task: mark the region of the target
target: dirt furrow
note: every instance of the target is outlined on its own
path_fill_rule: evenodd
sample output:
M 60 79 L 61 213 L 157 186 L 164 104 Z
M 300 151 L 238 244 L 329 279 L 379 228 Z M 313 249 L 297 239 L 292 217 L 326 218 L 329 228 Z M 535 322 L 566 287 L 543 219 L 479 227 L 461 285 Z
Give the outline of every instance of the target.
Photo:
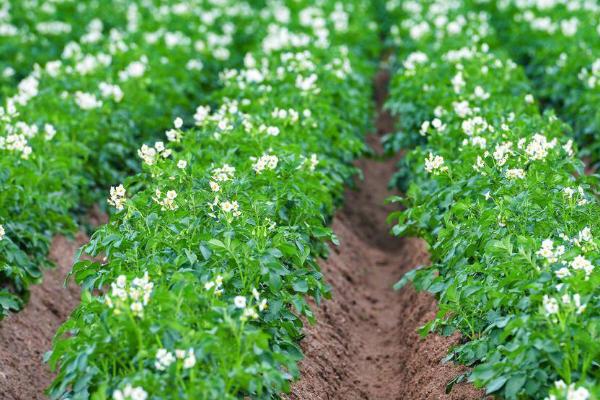
M 80 301 L 80 290 L 72 281 L 65 289 L 64 281 L 72 267 L 75 254 L 78 248 L 89 240 L 86 234 L 80 232 L 72 239 L 57 235 L 52 242 L 49 258 L 57 264 L 55 268 L 44 271 L 42 284 L 32 286 L 30 298 L 23 310 L 0 321 L 0 400 L 30 400 L 45 399 L 44 391 L 53 378 L 53 374 L 43 360 L 43 356 L 51 347 L 52 339 L 57 329 L 66 319 Z M 87 222 L 93 227 L 107 222 L 107 216 L 94 207 L 87 215 Z
M 429 295 L 416 293 L 410 286 L 397 293 L 391 287 L 405 272 L 428 261 L 426 246 L 422 241 L 413 238 L 399 239 L 390 236 L 386 218 L 394 206 L 384 205 L 384 200 L 392 194 L 386 189 L 399 157 L 382 160 L 361 160 L 357 164 L 363 171 L 364 179 L 358 182 L 358 190 L 348 191 L 344 207 L 335 216 L 333 227 L 341 243 L 321 265 L 327 281 L 333 287 L 333 299 L 316 308 L 317 324 L 306 329 L 306 337 L 302 344 L 306 357 L 301 364 L 302 378 L 293 388 L 291 398 L 304 400 L 329 399 L 482 399 L 482 393 L 466 383 L 456 385 L 450 395 L 445 394 L 446 383 L 463 371 L 463 367 L 440 363 L 448 349 L 459 339 L 433 336 L 421 341 L 416 330 L 436 314 L 435 300 Z M 393 119 L 380 108 L 386 96 L 388 74 L 382 71 L 375 80 L 376 100 L 378 105 L 377 132 L 369 136 L 367 140 L 377 153 L 381 154 L 380 135 L 393 131 Z
M 79 301 L 79 290 L 73 283 L 65 289 L 63 283 L 68 272 L 71 268 L 74 255 L 78 247 L 86 241 L 86 235 L 79 233 L 74 241 L 61 236 L 55 237 L 49 257 L 57 264 L 56 268 L 44 272 L 43 284 L 31 286 L 31 299 L 22 311 L 7 318 L 0 322 L 0 399 L 6 400 L 45 399 L 43 391 L 51 382 L 52 374 L 47 365 L 43 363 L 43 355 L 50 349 L 52 338 L 58 327 L 67 317 Z

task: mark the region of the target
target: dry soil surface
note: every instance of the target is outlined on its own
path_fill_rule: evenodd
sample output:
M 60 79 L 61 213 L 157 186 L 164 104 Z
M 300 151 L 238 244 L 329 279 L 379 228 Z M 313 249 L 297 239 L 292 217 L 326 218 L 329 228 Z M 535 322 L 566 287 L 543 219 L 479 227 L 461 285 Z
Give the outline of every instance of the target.
M 437 399 L 481 399 L 484 394 L 467 383 L 456 384 L 450 394 L 445 393 L 446 383 L 464 371 L 464 367 L 440 362 L 450 347 L 457 342 L 458 337 L 447 338 L 433 335 L 422 341 L 417 333 L 418 328 L 434 317 L 436 310 L 435 299 L 429 295 L 415 292 L 410 286 L 396 293 L 391 287 L 404 273 L 417 266 L 428 263 L 428 255 L 425 243 L 415 238 L 398 239 L 391 236 L 385 219 L 395 206 L 384 205 L 384 200 L 393 194 L 387 190 L 389 180 L 394 172 L 398 157 L 390 159 L 376 157 L 356 163 L 364 172 L 364 179 L 358 182 L 358 190 L 346 192 L 345 207 L 337 213 L 333 222 L 333 228 L 341 243 L 340 247 L 334 247 L 329 258 L 320 263 L 326 279 L 333 289 L 333 299 L 325 302 L 316 310 L 317 324 L 308 327 L 302 345 L 306 356 L 301 365 L 302 379 L 293 386 L 291 398 L 303 400 L 332 399 L 348 400 L 361 399 L 377 400 L 406 399 L 414 400 Z M 380 136 L 393 130 L 393 119 L 380 107 L 386 96 L 387 74 L 382 71 L 375 80 L 375 94 L 378 107 L 377 132 L 368 137 L 368 142 L 377 153 L 381 153 Z

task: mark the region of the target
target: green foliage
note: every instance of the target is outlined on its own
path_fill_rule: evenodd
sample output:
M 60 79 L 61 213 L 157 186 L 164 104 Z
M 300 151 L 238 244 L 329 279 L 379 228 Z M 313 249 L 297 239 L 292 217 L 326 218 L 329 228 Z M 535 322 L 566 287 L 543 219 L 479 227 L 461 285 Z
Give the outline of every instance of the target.
M 108 187 L 138 169 L 134 151 L 144 140 L 157 137 L 162 130 L 170 126 L 175 116 L 185 116 L 217 86 L 218 73 L 223 69 L 240 63 L 244 50 L 264 36 L 264 29 L 251 15 L 256 12 L 247 3 L 197 0 L 182 8 L 177 4 L 112 0 L 108 2 L 65 2 L 55 6 L 28 8 L 29 2 L 15 1 L 8 14 L 21 30 L 34 29 L 35 21 L 45 21 L 52 16 L 65 19 L 63 23 L 72 28 L 71 34 L 17 35 L 8 38 L 0 45 L 23 49 L 17 53 L 20 57 L 39 55 L 38 64 L 15 86 L 4 86 L 5 98 L 0 111 L 0 128 L 4 132 L 0 139 L 0 225 L 4 232 L 0 247 L 0 291 L 5 300 L 0 305 L 0 318 L 20 308 L 27 296 L 27 288 L 41 279 L 51 238 L 56 233 L 71 233 L 76 225 L 76 217 L 92 203 L 103 197 Z M 28 70 L 16 60 L 13 69 Z M 11 62 L 8 54 L 2 61 Z
M 335 240 L 327 223 L 356 169 L 351 162 L 364 151 L 363 133 L 368 129 L 371 112 L 370 79 L 374 67 L 368 61 L 379 50 L 369 2 L 357 1 L 348 2 L 322 1 L 318 7 L 307 1 L 290 3 L 290 8 L 273 4 L 260 14 L 259 24 L 270 28 L 259 49 L 244 56 L 244 68 L 227 70 L 220 75 L 220 89 L 194 115 L 194 129 L 183 129 L 193 122 L 187 116 L 166 134 L 170 142 L 142 146 L 143 170 L 111 189 L 110 201 L 117 209 L 110 222 L 96 231 L 82 252 L 98 261 L 80 259 L 74 266 L 73 277 L 85 290 L 84 300 L 58 332 L 48 360 L 59 372 L 48 392 L 52 398 L 88 399 L 129 398 L 134 393 L 152 399 L 183 398 L 198 399 L 271 398 L 289 389 L 290 381 L 298 376 L 297 362 L 301 357 L 302 318 L 315 319 L 308 303 L 308 295 L 318 301 L 330 295 L 316 260 L 327 253 L 327 242 Z
M 436 0 L 406 3 L 395 11 L 400 23 L 394 31 L 401 42 L 398 70 L 393 79 L 389 107 L 399 118 L 399 133 L 387 143 L 410 143 L 413 147 L 400 167 L 404 169 L 397 177 L 395 184 L 409 188 L 402 202 L 407 209 L 394 215 L 396 234 L 422 236 L 430 245 L 431 265 L 412 272 L 397 285 L 401 287 L 410 279 L 418 289 L 430 291 L 438 298 L 439 311 L 435 319 L 425 326 L 422 332 L 461 333 L 465 340 L 451 351 L 449 359 L 474 367 L 468 378 L 489 393 L 506 399 L 545 398 L 597 398 L 600 394 L 597 362 L 600 356 L 598 272 L 600 225 L 596 177 L 583 175 L 583 163 L 575 157 L 569 128 L 551 112 L 540 114 L 523 70 L 500 51 L 492 50 L 497 42 L 489 14 L 481 11 L 480 2 L 465 0 L 450 3 Z
M 600 100 L 600 63 L 598 55 L 600 51 L 600 36 L 598 30 L 598 20 L 600 16 L 600 9 L 596 2 L 577 0 L 566 2 L 551 2 L 542 7 L 537 7 L 535 2 L 523 2 L 511 0 L 497 4 L 491 1 L 490 6 L 493 21 L 508 50 L 520 61 L 526 65 L 526 70 L 541 98 L 549 105 L 556 108 L 562 118 L 573 126 L 576 139 L 581 144 L 582 156 L 590 157 L 596 163 L 599 157 L 600 131 L 600 113 L 596 105 Z

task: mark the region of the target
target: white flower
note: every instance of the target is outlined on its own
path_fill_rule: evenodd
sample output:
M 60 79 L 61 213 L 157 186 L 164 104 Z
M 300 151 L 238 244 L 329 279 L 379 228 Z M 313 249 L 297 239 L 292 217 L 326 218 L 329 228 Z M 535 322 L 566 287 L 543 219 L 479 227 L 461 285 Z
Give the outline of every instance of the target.
M 5 235 L 5 230 L 3 226 L 4 225 L 0 225 L 0 241 L 4 239 Z
M 179 117 L 177 117 L 174 121 L 174 126 L 176 129 L 180 129 L 183 125 L 183 120 Z
M 206 120 L 210 113 L 210 107 L 208 106 L 198 106 L 194 115 L 195 124 L 198 126 L 202 126 Z
M 156 161 L 157 152 L 155 148 L 150 147 L 144 144 L 138 151 L 139 156 L 145 163 L 149 165 L 153 165 Z
M 220 191 L 220 187 L 219 184 L 213 181 L 210 181 L 209 183 L 210 187 L 213 192 L 217 192 Z
M 240 320 L 245 321 L 249 319 L 258 319 L 259 316 L 255 309 L 251 307 L 247 308 L 245 308 L 240 319 Z
M 141 316 L 143 312 L 143 304 L 140 302 L 135 302 L 131 304 L 130 308 L 134 315 L 139 316 Z
M 182 135 L 180 131 L 179 130 L 171 129 L 169 130 L 167 130 L 165 134 L 166 134 L 167 138 L 170 142 L 179 142 L 181 139 Z
M 103 82 L 99 83 L 99 87 L 102 97 L 107 98 L 113 98 L 116 103 L 120 102 L 124 95 L 122 89 L 117 85 L 113 85 Z
M 562 147 L 569 156 L 573 156 L 574 152 L 573 148 L 573 144 L 574 144 L 573 140 L 569 139 L 566 144 L 562 146 Z
M 429 129 L 430 125 L 430 121 L 425 121 L 421 124 L 420 131 L 420 135 L 425 137 Z
M 570 387 L 567 396 L 567 400 L 587 400 L 590 398 L 590 394 L 588 390 L 584 387 L 580 387 L 576 389 Z
M 245 308 L 247 303 L 247 301 L 245 297 L 243 296 L 236 296 L 234 299 L 234 304 L 236 308 Z
M 167 191 L 165 197 L 161 198 L 163 193 L 158 189 L 156 189 L 154 197 L 153 195 L 153 200 L 158 204 L 162 206 L 161 208 L 163 211 L 168 210 L 172 211 L 177 209 L 178 205 L 174 202 L 177 197 L 177 192 L 173 190 Z
M 267 301 L 266 299 L 262 299 L 259 303 L 258 308 L 259 306 L 259 311 L 264 311 L 268 306 Z
M 44 127 L 45 136 L 45 140 L 52 140 L 56 134 L 56 130 L 53 125 L 49 124 L 45 124 Z
M 314 171 L 319 161 L 317 155 L 313 153 L 312 155 L 311 153 L 309 169 L 310 171 Z
M 279 128 L 274 126 L 270 126 L 266 128 L 266 133 L 271 136 L 278 136 L 280 132 Z
M 155 368 L 158 370 L 163 371 L 165 370 L 176 360 L 172 353 L 167 350 L 163 348 L 162 348 L 157 351 L 156 355 Z
M 429 173 L 438 174 L 448 170 L 447 166 L 444 165 L 444 158 L 438 155 L 434 155 L 430 152 L 428 157 L 425 161 L 425 170 Z
M 575 192 L 575 190 L 571 188 L 567 187 L 563 189 L 563 191 L 564 195 L 568 197 L 568 198 L 572 198 Z
M 257 174 L 261 174 L 265 170 L 273 170 L 277 167 L 278 163 L 278 157 L 273 155 L 263 155 L 254 163 L 252 167 Z
M 582 256 L 580 255 L 575 257 L 575 258 L 570 264 L 571 267 L 576 270 L 584 270 L 587 277 L 588 276 L 589 276 L 593 270 L 594 267 L 589 260 L 586 259 Z
M 239 210 L 239 205 L 237 201 L 231 201 L 233 202 L 227 201 L 225 201 L 221 203 L 221 208 L 223 212 L 230 213 L 236 217 L 240 215 L 242 214 Z
M 314 73 L 307 77 L 303 77 L 302 75 L 297 75 L 295 85 L 298 89 L 304 92 L 313 91 L 314 93 L 318 93 L 319 89 L 317 86 L 317 79 L 319 78 Z
M 486 166 L 482 157 L 478 155 L 475 163 L 473 166 L 474 169 L 479 172 L 480 171 Z
M 535 160 L 541 160 L 545 158 L 548 154 L 548 150 L 554 148 L 557 142 L 555 138 L 552 141 L 548 142 L 546 137 L 539 134 L 534 134 L 532 141 L 528 145 L 525 150 L 530 159 Z
M 525 171 L 522 169 L 516 168 L 518 169 L 508 169 L 506 172 L 506 177 L 509 179 L 524 179 L 525 177 Z
M 113 206 L 119 211 L 123 210 L 126 199 L 126 191 L 122 184 L 118 186 L 110 188 L 110 198 L 108 199 L 108 203 Z
M 102 106 L 102 101 L 98 100 L 95 95 L 85 92 L 77 91 L 75 94 L 75 101 L 79 107 L 83 110 L 89 110 L 97 108 Z
M 573 18 L 562 20 L 560 23 L 560 27 L 562 32 L 564 36 L 570 37 L 574 36 L 577 31 L 579 20 L 575 17 L 571 17 Z
M 578 233 L 578 236 L 576 240 L 575 238 L 575 244 L 578 246 L 582 246 L 583 243 L 587 242 L 591 242 L 593 239 L 591 232 L 591 230 L 589 227 L 585 227 L 583 230 Z
M 555 274 L 559 279 L 563 279 L 571 275 L 570 271 L 567 267 L 563 267 L 556 271 L 555 270 Z
M 146 68 L 145 61 L 143 58 L 142 60 L 133 62 L 128 65 L 125 70 L 119 72 L 119 78 L 121 81 L 125 81 L 131 78 L 138 78 L 144 75 Z
M 235 170 L 236 169 L 228 164 L 224 164 L 221 168 L 217 168 L 212 171 L 212 179 L 217 182 L 223 182 L 231 180 L 234 176 Z
M 179 160 L 177 164 L 177 167 L 181 169 L 185 169 L 187 166 L 187 161 L 185 160 Z
M 417 51 L 410 54 L 409 55 L 406 59 L 403 64 L 406 69 L 411 71 L 415 69 L 417 65 L 423 64 L 427 62 L 428 58 L 426 54 L 422 52 L 418 51 Z
M 559 380 L 555 382 L 555 387 L 562 390 L 567 388 L 567 387 L 566 383 L 562 380 Z
M 533 95 L 531 94 L 527 94 L 525 97 L 525 102 L 529 104 L 533 104 L 535 100 Z
M 196 363 L 196 359 L 194 351 L 190 348 L 183 362 L 183 368 L 186 369 L 193 368 Z
M 549 315 L 550 315 L 558 313 L 559 309 L 558 301 L 554 298 L 552 298 L 546 295 L 544 295 L 543 302 L 544 308 L 548 316 Z
M 113 400 L 146 400 L 148 396 L 144 389 L 140 387 L 133 387 L 129 384 L 122 390 L 115 390 L 112 395 Z
M 121 275 L 117 277 L 116 284 L 117 287 L 122 289 L 125 288 L 127 280 L 126 276 L 125 275 Z

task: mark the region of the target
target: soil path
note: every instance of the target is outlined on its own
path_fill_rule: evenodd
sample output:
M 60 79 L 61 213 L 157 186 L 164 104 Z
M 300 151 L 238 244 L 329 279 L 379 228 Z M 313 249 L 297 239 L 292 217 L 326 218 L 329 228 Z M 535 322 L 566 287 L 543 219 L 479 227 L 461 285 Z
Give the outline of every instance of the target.
M 52 338 L 57 329 L 79 302 L 79 289 L 71 283 L 68 288 L 64 288 L 64 280 L 71 268 L 74 255 L 78 247 L 86 241 L 86 235 L 79 233 L 73 241 L 61 236 L 55 237 L 49 257 L 57 264 L 55 269 L 44 271 L 43 284 L 32 286 L 30 300 L 22 311 L 7 318 L 0 322 L 0 399 L 14 400 L 45 399 L 43 391 L 51 383 L 52 374 L 47 365 L 43 363 L 43 356 L 51 347 Z
M 57 264 L 55 268 L 44 271 L 43 283 L 31 286 L 31 295 L 29 301 L 21 312 L 12 315 L 0 322 L 0 400 L 30 400 L 45 399 L 44 390 L 52 382 L 53 374 L 43 360 L 44 355 L 51 347 L 52 338 L 60 324 L 65 321 L 80 300 L 80 291 L 72 281 L 65 289 L 64 284 L 66 276 L 70 272 L 77 249 L 89 240 L 84 233 L 80 232 L 72 239 L 57 235 L 52 242 L 49 258 Z M 88 216 L 89 222 L 93 227 L 107 222 L 107 217 L 95 207 Z
M 384 200 L 393 194 L 386 189 L 399 157 L 384 160 L 381 155 L 380 136 L 393 130 L 393 120 L 381 107 L 387 95 L 388 73 L 382 71 L 375 79 L 375 93 L 378 109 L 376 125 L 377 132 L 366 139 L 378 155 L 371 160 L 361 160 L 357 164 L 363 171 L 364 179 L 357 183 L 358 190 L 346 192 L 345 207 L 334 216 L 333 228 L 341 243 L 321 265 L 327 281 L 333 288 L 333 299 L 316 308 L 317 325 L 307 327 L 305 339 L 302 344 L 306 357 L 301 364 L 302 379 L 293 386 L 291 398 L 300 400 L 333 399 L 347 400 L 360 399 L 378 400 L 397 399 L 479 399 L 483 397 L 481 392 L 464 383 L 456 385 L 449 396 L 445 392 L 446 383 L 465 370 L 461 366 L 440 363 L 448 350 L 459 339 L 433 336 L 421 341 L 416 330 L 435 315 L 436 307 L 434 298 L 425 294 L 417 294 L 410 286 L 399 292 L 392 291 L 392 285 L 407 271 L 428 261 L 426 246 L 422 241 L 413 238 L 397 239 L 390 235 L 386 217 L 394 209 L 393 205 L 384 206 Z

